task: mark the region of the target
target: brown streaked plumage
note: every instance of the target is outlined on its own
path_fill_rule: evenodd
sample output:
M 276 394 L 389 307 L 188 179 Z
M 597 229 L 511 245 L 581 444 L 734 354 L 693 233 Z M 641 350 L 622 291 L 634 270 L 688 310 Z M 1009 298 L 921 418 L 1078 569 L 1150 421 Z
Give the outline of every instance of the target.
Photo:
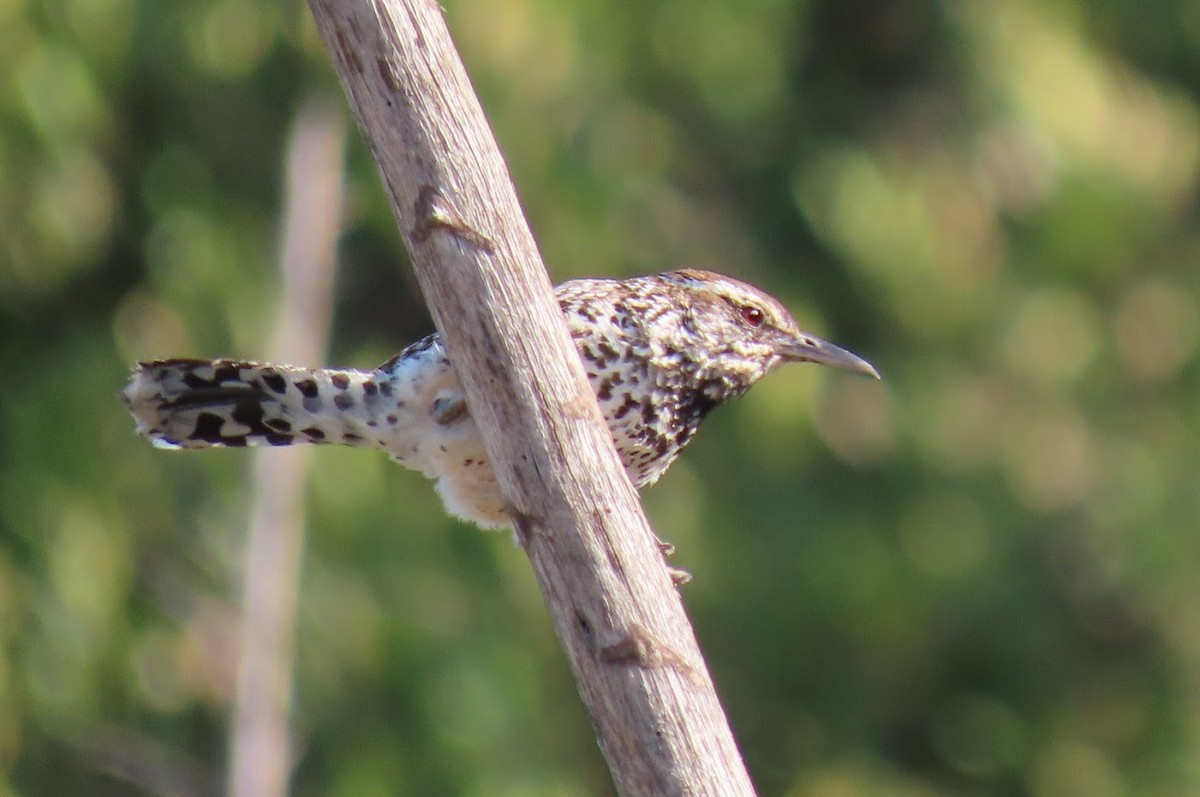
M 502 499 L 452 366 L 436 333 L 414 343 L 374 371 L 316 369 L 242 361 L 173 359 L 138 364 L 123 395 L 141 433 L 161 447 L 187 449 L 229 446 L 333 443 L 376 448 L 434 480 L 449 512 L 487 528 L 508 525 Z M 693 436 L 710 410 L 745 391 L 783 362 L 815 362 L 878 377 L 869 362 L 801 330 L 780 302 L 753 286 L 712 272 L 683 270 L 621 280 L 579 279 L 558 286 L 557 295 L 584 366 L 629 477 L 639 487 L 656 482 Z

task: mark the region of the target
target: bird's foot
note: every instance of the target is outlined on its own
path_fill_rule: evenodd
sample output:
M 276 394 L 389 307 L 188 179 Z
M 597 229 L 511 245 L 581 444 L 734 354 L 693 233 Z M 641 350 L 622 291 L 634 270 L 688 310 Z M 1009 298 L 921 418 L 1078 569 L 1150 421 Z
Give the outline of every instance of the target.
M 663 540 L 655 536 L 656 544 L 662 556 L 672 582 L 677 587 L 692 581 L 692 576 L 690 572 L 680 568 L 674 567 L 669 561 L 669 557 L 675 553 L 675 546 L 671 543 Z
M 468 410 L 465 398 L 460 392 L 451 394 L 438 396 L 434 401 L 431 408 L 431 416 L 438 425 L 447 426 L 453 424 L 467 416 Z

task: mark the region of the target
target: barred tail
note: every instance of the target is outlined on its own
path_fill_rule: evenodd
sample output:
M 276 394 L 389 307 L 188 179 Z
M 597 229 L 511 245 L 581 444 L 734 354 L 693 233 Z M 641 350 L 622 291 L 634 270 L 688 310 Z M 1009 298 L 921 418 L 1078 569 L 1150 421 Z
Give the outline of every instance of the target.
M 377 390 L 370 374 L 349 370 L 310 369 L 243 361 L 174 359 L 137 364 L 122 395 L 136 422 L 136 429 L 158 447 L 191 449 L 228 446 L 281 445 L 324 442 L 377 446 L 381 443 L 369 430 L 377 425 L 365 406 Z

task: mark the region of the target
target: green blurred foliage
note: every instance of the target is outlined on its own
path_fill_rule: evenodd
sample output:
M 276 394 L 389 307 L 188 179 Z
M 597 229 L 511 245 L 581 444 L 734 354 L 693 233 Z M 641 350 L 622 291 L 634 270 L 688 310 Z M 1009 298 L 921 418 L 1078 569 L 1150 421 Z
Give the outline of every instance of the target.
M 1200 8 L 1193 0 L 1056 2 L 1028 0 L 656 0 L 646 3 L 493 0 L 447 3 L 449 21 L 483 99 L 554 277 L 632 274 L 688 264 L 740 275 L 781 295 L 808 327 L 868 356 L 886 376 L 882 385 L 801 366 L 785 369 L 715 416 L 676 468 L 645 496 L 653 523 L 696 577 L 683 593 L 761 793 L 802 797 L 977 795 L 1174 795 L 1200 792 L 1200 324 Z M 304 4 L 263 0 L 133 3 L 116 0 L 0 0 L 0 234 L 0 722 L 0 795 L 149 793 L 136 774 L 171 772 L 182 794 L 212 794 L 222 781 L 234 665 L 235 588 L 249 500 L 243 452 L 167 455 L 137 439 L 115 395 L 135 358 L 261 354 L 272 314 L 284 135 L 304 100 L 339 92 Z M 446 520 L 423 480 L 369 453 L 328 449 L 314 457 L 296 665 L 297 795 L 591 795 L 612 790 L 524 557 L 505 539 Z M 349 194 L 331 362 L 368 367 L 429 328 L 365 149 L 355 140 L 348 155 Z

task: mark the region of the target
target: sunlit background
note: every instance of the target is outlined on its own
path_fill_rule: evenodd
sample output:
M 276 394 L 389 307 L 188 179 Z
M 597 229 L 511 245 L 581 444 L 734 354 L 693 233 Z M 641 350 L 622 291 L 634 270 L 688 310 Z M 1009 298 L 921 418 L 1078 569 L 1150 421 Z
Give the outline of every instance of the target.
M 807 328 L 863 354 L 881 369 L 882 384 L 801 366 L 784 369 L 714 416 L 674 470 L 644 496 L 652 522 L 696 579 L 682 592 L 760 793 L 790 797 L 990 795 L 1101 797 L 1200 794 L 1200 5 L 1193 0 L 1055 2 L 1036 0 L 569 0 L 446 2 L 449 22 L 497 134 L 553 278 L 627 275 L 690 265 L 736 274 L 779 295 Z M 237 584 L 250 499 L 245 451 L 168 455 L 137 439 L 117 396 L 132 361 L 173 355 L 262 357 L 273 313 L 285 134 L 300 107 L 314 97 L 343 103 L 305 4 L 278 0 L 0 0 L 0 727 L 0 795 L 211 795 L 222 788 L 236 651 Z M 372 453 L 323 448 L 313 456 L 296 657 L 294 795 L 576 796 L 613 792 L 524 556 L 508 540 L 445 519 L 428 484 Z M 368 155 L 352 133 L 330 363 L 370 368 L 430 328 Z

